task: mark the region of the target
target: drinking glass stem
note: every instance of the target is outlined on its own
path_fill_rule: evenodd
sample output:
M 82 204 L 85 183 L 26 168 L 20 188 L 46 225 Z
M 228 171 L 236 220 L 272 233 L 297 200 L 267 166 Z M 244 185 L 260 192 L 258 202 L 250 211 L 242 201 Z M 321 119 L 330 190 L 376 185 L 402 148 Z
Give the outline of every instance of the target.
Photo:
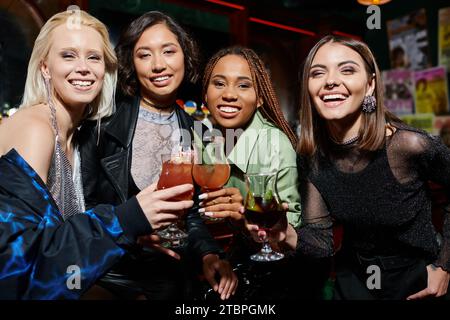
M 272 253 L 272 247 L 270 245 L 269 241 L 266 239 L 264 239 L 263 245 L 261 249 L 261 253 L 262 252 L 266 254 Z
M 261 252 L 265 254 L 269 254 L 273 251 L 268 240 L 267 234 L 266 236 L 262 237 L 261 240 L 263 241 L 263 245 L 261 249 Z

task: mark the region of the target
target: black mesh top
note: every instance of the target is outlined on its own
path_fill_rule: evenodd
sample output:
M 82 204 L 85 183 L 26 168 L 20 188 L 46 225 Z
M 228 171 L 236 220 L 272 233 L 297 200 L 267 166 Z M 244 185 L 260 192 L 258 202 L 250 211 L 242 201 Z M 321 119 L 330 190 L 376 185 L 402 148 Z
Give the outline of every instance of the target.
M 450 220 L 447 213 L 444 222 L 441 246 L 431 219 L 431 202 L 427 181 L 433 181 L 444 186 L 450 191 L 450 151 L 439 138 L 418 130 L 397 124 L 394 132 L 387 138 L 383 148 L 375 152 L 364 152 L 357 148 L 357 142 L 350 145 L 331 145 L 327 154 L 320 153 L 309 161 L 299 158 L 299 168 L 302 205 L 303 224 L 298 230 L 298 250 L 305 254 L 323 257 L 333 254 L 332 226 L 334 221 L 342 224 L 344 232 L 342 249 L 352 249 L 364 254 L 383 255 L 397 254 L 404 249 L 414 249 L 433 259 L 436 265 L 450 272 Z

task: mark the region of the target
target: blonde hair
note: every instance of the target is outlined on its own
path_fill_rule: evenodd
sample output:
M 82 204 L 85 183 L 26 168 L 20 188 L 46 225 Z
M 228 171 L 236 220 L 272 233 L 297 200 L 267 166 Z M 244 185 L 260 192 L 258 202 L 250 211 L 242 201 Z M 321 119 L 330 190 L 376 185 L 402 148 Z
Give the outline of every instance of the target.
M 44 77 L 41 72 L 41 65 L 48 55 L 52 43 L 51 38 L 51 34 L 54 29 L 64 23 L 68 24 L 72 21 L 81 25 L 91 27 L 100 33 L 103 41 L 103 46 L 105 61 L 105 74 L 101 91 L 97 97 L 90 104 L 92 108 L 87 116 L 90 119 L 99 119 L 103 117 L 111 115 L 115 110 L 115 91 L 117 80 L 117 59 L 113 48 L 109 38 L 109 34 L 105 25 L 99 20 L 82 10 L 70 10 L 58 13 L 53 16 L 45 23 L 35 41 L 28 67 L 23 99 L 20 107 L 29 106 L 47 102 L 47 94 Z

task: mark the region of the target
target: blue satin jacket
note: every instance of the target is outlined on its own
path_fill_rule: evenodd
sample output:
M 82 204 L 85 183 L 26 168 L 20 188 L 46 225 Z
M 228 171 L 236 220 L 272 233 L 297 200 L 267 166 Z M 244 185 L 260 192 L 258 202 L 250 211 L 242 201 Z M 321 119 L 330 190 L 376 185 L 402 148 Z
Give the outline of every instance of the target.
M 99 205 L 88 211 L 75 215 L 64 221 L 46 186 L 37 174 L 13 148 L 10 152 L 0 158 L 0 300 L 7 299 L 77 299 L 123 255 L 124 251 L 120 246 L 133 243 L 137 236 L 148 231 L 148 223 L 141 226 L 144 218 L 136 216 L 135 226 L 125 228 L 121 223 L 121 215 L 132 209 L 130 205 L 139 207 L 136 200 L 121 206 Z

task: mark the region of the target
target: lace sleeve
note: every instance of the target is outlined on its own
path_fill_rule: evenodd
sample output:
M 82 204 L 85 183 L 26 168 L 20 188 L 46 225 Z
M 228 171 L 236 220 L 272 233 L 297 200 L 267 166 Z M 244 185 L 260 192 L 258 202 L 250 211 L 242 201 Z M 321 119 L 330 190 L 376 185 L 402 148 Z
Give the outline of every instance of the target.
M 440 251 L 437 260 L 433 263 L 449 272 L 450 272 L 450 194 L 450 149 L 445 145 L 443 143 L 439 137 L 434 137 L 430 136 L 427 140 L 426 146 L 424 154 L 420 158 L 420 173 L 430 180 L 444 186 L 446 190 L 447 200 L 447 205 L 444 210 L 444 213 L 442 229 L 442 237 L 440 245 Z
M 302 254 L 319 258 L 328 257 L 333 254 L 333 225 L 332 220 L 325 203 L 320 193 L 310 180 L 300 174 L 300 189 L 302 209 L 302 224 L 297 228 L 298 240 L 296 250 Z
M 439 255 L 437 259 L 434 263 L 435 265 L 440 267 L 450 273 L 450 204 L 448 204 L 444 210 L 444 215 L 445 213 L 444 220 L 442 230 L 442 241 L 440 250 Z

